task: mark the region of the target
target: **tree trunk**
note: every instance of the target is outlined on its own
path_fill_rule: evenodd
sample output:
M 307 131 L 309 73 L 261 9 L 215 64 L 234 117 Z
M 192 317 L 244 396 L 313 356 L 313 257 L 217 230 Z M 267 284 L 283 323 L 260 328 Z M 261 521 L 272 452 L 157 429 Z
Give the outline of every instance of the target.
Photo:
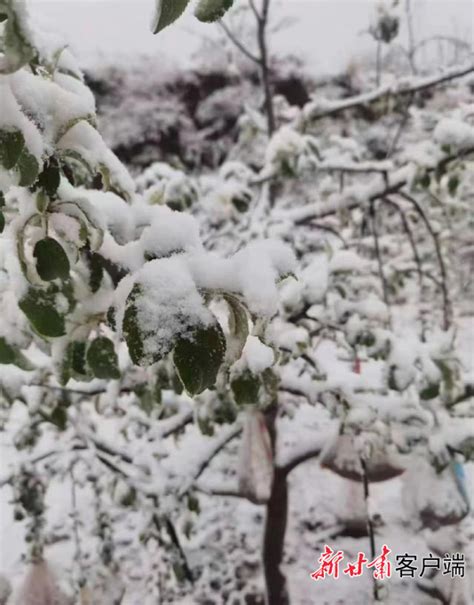
M 281 470 L 275 469 L 275 473 L 271 495 L 267 507 L 267 512 L 264 536 L 263 561 L 267 595 L 267 605 L 290 605 L 289 596 L 285 577 L 280 568 L 283 558 L 288 509 L 288 494 L 287 473 Z
M 267 510 L 264 534 L 263 555 L 263 561 L 267 599 L 267 605 L 289 605 L 290 602 L 285 575 L 280 570 L 284 552 L 284 544 L 287 524 L 288 508 L 288 489 L 287 478 L 288 472 L 284 469 L 275 468 L 272 488 L 270 498 L 267 504 Z M 276 402 L 267 411 L 265 418 L 271 441 L 273 457 L 275 461 L 276 437 L 276 419 L 278 411 L 278 403 Z

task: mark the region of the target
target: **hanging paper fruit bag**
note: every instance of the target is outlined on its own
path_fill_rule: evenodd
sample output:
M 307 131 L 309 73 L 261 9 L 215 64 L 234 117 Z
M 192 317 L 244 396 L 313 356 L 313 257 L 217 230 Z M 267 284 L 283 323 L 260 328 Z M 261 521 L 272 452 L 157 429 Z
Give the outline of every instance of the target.
M 451 460 L 442 470 L 438 470 L 425 459 L 417 459 L 413 464 L 406 478 L 404 489 L 404 498 L 412 517 L 418 519 L 422 527 L 433 530 L 437 530 L 442 527 L 459 523 L 467 516 L 470 510 L 470 504 L 462 467 L 458 461 Z
M 357 481 L 363 481 L 363 471 L 360 456 L 354 444 L 354 437 L 349 434 L 340 433 L 330 442 L 321 455 L 320 462 L 322 467 L 327 469 L 346 479 Z M 401 462 L 396 459 L 396 457 L 381 449 L 377 449 L 372 452 L 370 457 L 367 461 L 367 477 L 370 482 L 382 482 L 396 477 L 400 475 L 404 472 L 405 468 Z
M 48 565 L 45 561 L 40 561 L 32 565 L 26 577 L 18 598 L 16 602 L 17 605 L 70 605 L 70 600 L 62 593 L 58 587 L 57 582 Z
M 257 504 L 265 503 L 270 496 L 273 479 L 273 457 L 270 437 L 263 414 L 259 411 L 251 409 L 245 412 L 243 435 L 240 448 L 238 478 L 239 476 L 239 491 L 251 501 Z

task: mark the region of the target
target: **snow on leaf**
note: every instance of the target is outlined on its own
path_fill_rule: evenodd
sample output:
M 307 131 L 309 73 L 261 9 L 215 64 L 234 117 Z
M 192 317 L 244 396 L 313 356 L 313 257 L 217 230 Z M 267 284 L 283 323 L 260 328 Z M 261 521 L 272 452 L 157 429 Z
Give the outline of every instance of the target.
M 63 315 L 60 314 L 56 307 L 56 303 L 53 295 L 48 291 L 36 288 L 30 288 L 24 297 L 19 301 L 19 307 L 27 317 L 35 330 L 41 335 L 47 337 L 59 337 L 65 335 L 65 321 Z
M 87 364 L 96 378 L 105 379 L 116 379 L 120 378 L 120 371 L 118 365 L 118 359 L 113 342 L 109 339 L 105 337 L 98 337 L 91 342 L 87 348 L 86 356 Z
M 180 379 L 189 395 L 194 396 L 215 385 L 217 375 L 225 357 L 225 336 L 217 321 L 214 325 L 198 328 L 188 336 L 179 339 L 174 349 L 173 360 Z
M 46 237 L 36 243 L 33 254 L 36 259 L 36 269 L 41 279 L 45 281 L 51 281 L 58 278 L 63 280 L 69 278 L 70 266 L 69 260 L 62 246 L 54 238 Z

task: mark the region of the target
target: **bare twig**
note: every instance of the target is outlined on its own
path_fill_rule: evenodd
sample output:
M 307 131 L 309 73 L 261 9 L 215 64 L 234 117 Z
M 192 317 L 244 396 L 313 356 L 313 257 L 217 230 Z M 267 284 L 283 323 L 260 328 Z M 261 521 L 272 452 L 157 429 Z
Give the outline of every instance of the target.
M 415 40 L 413 24 L 413 17 L 411 4 L 411 0 L 406 0 L 405 5 L 406 20 L 407 24 L 408 36 L 408 51 L 407 53 L 408 59 L 412 73 L 416 75 L 417 73 L 415 58 L 416 47 Z
M 270 73 L 267 42 L 267 28 L 269 16 L 270 0 L 263 0 L 262 12 L 259 18 L 257 18 L 258 36 L 258 40 L 260 56 L 261 74 L 264 91 L 265 101 L 265 111 L 267 119 L 268 136 L 272 136 L 276 127 L 273 100 L 270 79 Z
M 401 219 L 403 228 L 408 238 L 413 255 L 417 268 L 419 284 L 420 289 L 422 288 L 423 276 L 423 271 L 421 259 L 419 255 L 415 240 L 407 219 L 401 207 L 389 197 L 382 198 L 385 202 L 389 204 L 396 210 L 399 215 Z
M 434 243 L 436 254 L 441 276 L 441 285 L 443 300 L 443 321 L 445 330 L 449 329 L 451 322 L 451 308 L 447 284 L 447 272 L 442 253 L 438 235 L 433 228 L 430 221 L 422 208 L 415 198 L 403 191 L 399 191 L 398 194 L 404 199 L 411 203 L 423 221 Z
M 250 60 L 260 66 L 261 66 L 261 60 L 248 50 L 245 46 L 235 35 L 225 23 L 224 21 L 219 21 L 218 23 L 226 35 L 229 39 L 236 47 L 240 52 Z
M 254 0 L 249 0 L 249 4 L 251 9 L 255 16 L 257 21 L 260 21 L 261 17 L 261 16 L 257 8 Z
M 374 242 L 375 252 L 378 266 L 378 270 L 380 278 L 382 284 L 383 296 L 384 301 L 388 308 L 389 305 L 388 294 L 388 286 L 383 267 L 383 263 L 381 254 L 378 230 L 377 227 L 375 207 L 375 200 L 370 202 L 370 207 L 369 214 L 370 212 L 371 225 Z

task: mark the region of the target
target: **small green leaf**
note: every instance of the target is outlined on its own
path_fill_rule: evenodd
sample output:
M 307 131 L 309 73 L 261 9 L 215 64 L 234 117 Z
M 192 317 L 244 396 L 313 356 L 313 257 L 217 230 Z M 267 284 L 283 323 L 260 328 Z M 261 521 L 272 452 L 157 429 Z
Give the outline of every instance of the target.
M 109 339 L 105 337 L 98 337 L 89 344 L 86 355 L 87 363 L 93 374 L 96 378 L 103 379 L 116 379 L 120 378 L 120 372 L 118 364 L 118 359 L 113 342 Z
M 450 196 L 454 197 L 458 188 L 460 181 L 459 177 L 456 173 L 450 176 L 450 177 L 447 185 Z
M 51 423 L 55 425 L 60 431 L 64 431 L 67 426 L 67 411 L 63 406 L 59 405 L 54 408 L 54 409 L 48 419 Z
M 24 65 L 33 59 L 36 51 L 31 45 L 29 38 L 28 31 L 25 27 L 25 19 L 22 18 L 22 3 L 18 3 L 11 0 L 0 0 L 0 12 L 5 23 L 3 27 L 2 38 L 2 54 L 4 55 L 0 64 L 0 74 L 10 74 L 16 72 Z
M 137 285 L 135 285 L 127 299 L 123 322 L 123 331 L 124 335 L 132 362 L 137 365 L 142 365 L 145 360 L 145 354 L 143 338 L 137 316 L 137 311 L 135 303 L 138 298 L 141 294 L 141 288 Z
M 228 357 L 231 357 L 231 361 L 234 361 L 240 358 L 249 333 L 248 318 L 246 309 L 235 296 L 226 294 L 223 296 L 229 307 L 229 329 L 231 334 L 231 338 L 228 347 Z
M 231 381 L 231 387 L 235 400 L 238 405 L 252 405 L 257 404 L 259 400 L 260 382 L 259 378 L 251 373 L 249 370 L 245 370 L 243 373 Z
M 104 274 L 104 270 L 102 258 L 99 254 L 93 252 L 88 256 L 89 274 L 89 286 L 92 292 L 95 293 L 99 290 L 102 283 L 103 276 Z
M 155 35 L 178 19 L 183 13 L 189 3 L 189 0 L 156 0 L 156 14 L 153 26 L 153 32 Z
M 34 156 L 27 151 L 28 150 L 23 149 L 16 166 L 20 174 L 19 187 L 28 187 L 32 185 L 36 182 L 40 168 L 38 162 Z
M 420 391 L 420 398 L 424 400 L 429 400 L 433 399 L 439 395 L 440 391 L 440 385 L 439 383 L 436 383 L 429 385 Z
M 114 306 L 110 306 L 107 311 L 106 316 L 106 323 L 111 329 L 115 331 L 117 326 L 116 325 L 116 310 Z
M 197 329 L 188 337 L 179 339 L 174 349 L 173 359 L 180 379 L 185 389 L 192 397 L 215 385 L 218 372 L 224 360 L 226 348 L 224 333 L 217 322 L 209 327 L 201 327 Z
M 18 130 L 11 131 L 0 131 L 0 164 L 7 170 L 14 168 L 18 161 L 22 153 L 25 142 L 22 132 Z
M 86 344 L 87 343 L 80 341 L 70 343 L 70 345 L 72 350 L 71 365 L 73 372 L 80 376 L 87 376 L 88 374 L 86 363 Z
M 54 158 L 51 158 L 48 163 L 44 166 L 43 170 L 38 177 L 38 181 L 37 185 L 47 193 L 50 198 L 55 196 L 60 183 L 60 171 L 59 166 L 57 162 Z
M 199 21 L 208 23 L 220 20 L 231 7 L 234 0 L 200 0 L 195 11 L 195 15 Z
M 3 233 L 5 226 L 5 219 L 4 215 L 2 211 L 0 211 L 0 234 Z
M 68 382 L 70 378 L 75 378 L 82 381 L 88 381 L 93 377 L 88 371 L 86 365 L 86 343 L 82 341 L 73 341 L 68 343 L 64 356 L 59 369 L 59 381 L 62 386 L 65 386 Z
M 36 207 L 37 209 L 40 214 L 45 214 L 47 210 L 49 205 L 49 200 L 50 202 L 48 195 L 43 191 L 39 191 L 36 197 Z
M 0 364 L 12 364 L 26 371 L 30 371 L 34 369 L 33 364 L 24 356 L 22 352 L 11 345 L 7 342 L 5 338 L 0 337 Z
M 172 344 L 169 345 L 169 350 L 166 350 L 164 343 L 154 338 L 153 330 L 153 326 L 140 324 L 138 316 L 136 303 L 143 296 L 142 287 L 137 283 L 133 288 L 127 300 L 126 305 L 123 322 L 123 332 L 129 351 L 130 356 L 134 364 L 145 367 L 161 360 L 163 356 L 171 350 Z M 154 342 L 156 345 L 156 350 L 152 350 Z M 145 340 L 147 345 L 145 350 Z
M 16 355 L 15 349 L 10 345 L 6 341 L 3 337 L 0 337 L 0 364 L 14 364 Z
M 19 301 L 19 306 L 37 332 L 41 335 L 47 337 L 59 337 L 65 335 L 65 324 L 64 317 L 57 311 L 55 301 L 55 295 L 48 291 L 37 288 L 30 288 L 25 296 Z
M 188 509 L 192 512 L 199 514 L 201 509 L 200 508 L 200 504 L 198 498 L 194 495 L 190 493 L 189 492 L 187 499 L 187 501 Z
M 48 237 L 38 241 L 35 246 L 33 254 L 36 259 L 36 267 L 38 274 L 43 281 L 51 281 L 58 278 L 64 280 L 68 278 L 70 270 L 70 265 L 69 260 L 63 248 L 55 239 Z

